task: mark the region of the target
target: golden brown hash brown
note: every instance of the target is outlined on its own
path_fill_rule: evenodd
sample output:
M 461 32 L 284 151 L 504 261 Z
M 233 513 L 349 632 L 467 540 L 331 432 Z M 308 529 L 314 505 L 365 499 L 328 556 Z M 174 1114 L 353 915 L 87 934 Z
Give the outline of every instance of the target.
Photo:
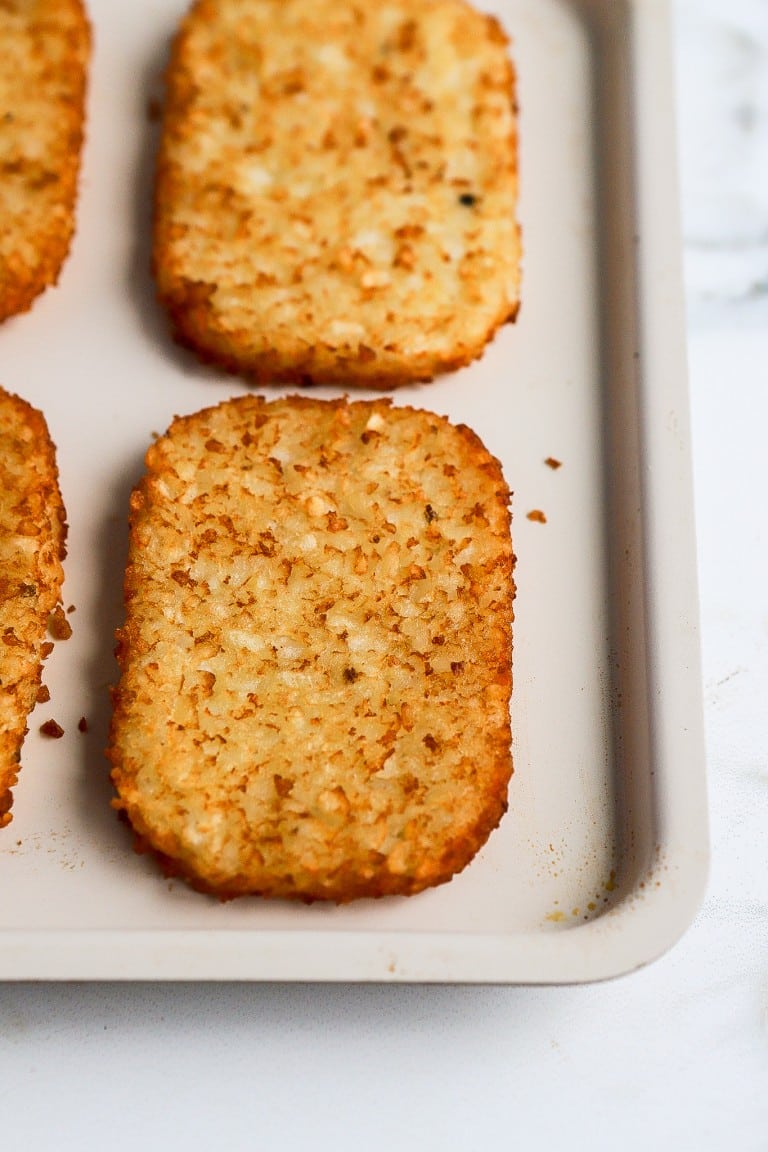
M 426 379 L 475 359 L 500 325 L 515 317 L 519 304 L 520 242 L 516 219 L 517 163 L 514 76 L 505 35 L 494 18 L 480 14 L 463 0 L 197 0 L 180 28 L 169 67 L 155 197 L 154 266 L 160 297 L 167 307 L 179 338 L 206 359 L 263 383 L 336 383 L 385 387 Z
M 513 571 L 507 489 L 498 463 L 469 429 L 432 414 L 379 401 L 266 400 L 248 396 L 179 420 L 148 450 L 146 474 L 132 495 L 125 626 L 118 633 L 119 686 L 115 691 L 110 755 L 118 800 L 144 846 L 200 890 L 227 898 L 246 893 L 311 900 L 413 893 L 448 880 L 468 863 L 503 816 L 511 769 L 509 716 Z
M 11 822 L 12 787 L 17 780 L 21 747 L 27 728 L 27 718 L 41 693 L 42 661 L 53 646 L 45 640 L 49 617 L 60 603 L 66 530 L 65 513 L 59 489 L 54 447 L 42 414 L 22 400 L 0 389 L 0 828 Z
M 29 309 L 37 295 L 56 282 L 74 232 L 77 185 L 83 131 L 86 73 L 90 49 L 90 30 L 81 0 L 4 0 L 0 5 L 0 210 L 3 223 L 0 233 L 0 320 Z

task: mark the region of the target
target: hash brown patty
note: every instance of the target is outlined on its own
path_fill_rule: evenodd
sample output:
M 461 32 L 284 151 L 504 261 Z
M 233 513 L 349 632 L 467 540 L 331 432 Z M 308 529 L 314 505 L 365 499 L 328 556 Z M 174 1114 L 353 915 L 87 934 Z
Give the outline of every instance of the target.
M 456 0 L 196 0 L 181 26 L 171 56 L 155 193 L 154 267 L 158 288 L 179 337 L 205 359 L 262 383 L 333 383 L 389 387 L 429 378 L 474 360 L 501 324 L 515 317 L 519 304 L 520 242 L 516 219 L 517 161 L 515 82 L 506 37 L 497 21 Z
M 196 888 L 226 898 L 244 894 L 342 902 L 363 896 L 408 895 L 448 880 L 471 860 L 505 812 L 511 764 L 509 719 L 513 566 L 507 488 L 498 463 L 469 429 L 427 412 L 376 401 L 280 399 L 246 396 L 180 419 L 147 452 L 146 473 L 132 495 L 125 624 L 118 634 L 119 686 L 115 689 L 110 754 L 117 799 L 144 847 L 159 853 L 168 871 L 186 877 Z
M 86 75 L 90 51 L 90 28 L 81 0 L 4 0 L 0 5 L 0 210 L 3 223 L 0 233 L 0 321 L 30 308 L 35 298 L 58 279 L 74 233 L 77 183 L 83 134 Z
M 21 399 L 0 388 L 0 829 L 11 822 L 12 787 L 17 781 L 21 748 L 27 729 L 27 717 L 34 706 L 41 683 L 42 661 L 53 646 L 45 639 L 50 614 L 60 605 L 66 537 L 65 512 L 58 485 L 55 451 L 43 415 Z

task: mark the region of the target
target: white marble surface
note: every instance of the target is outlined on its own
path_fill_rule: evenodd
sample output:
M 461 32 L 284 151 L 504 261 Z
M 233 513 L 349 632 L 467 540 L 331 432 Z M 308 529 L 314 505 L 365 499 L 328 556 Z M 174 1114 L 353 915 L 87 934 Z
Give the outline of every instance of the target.
M 741 325 L 762 312 L 754 305 L 768 299 L 768 5 L 762 0 L 677 0 L 674 7 L 677 16 L 680 148 L 685 228 L 687 285 L 694 331 L 701 316 L 714 315 L 706 307 L 718 304 L 717 326 Z
M 7 986 L 0 988 L 0 1147 L 7 1149 L 247 1149 L 473 1149 L 498 1147 L 765 1152 L 768 1146 L 768 539 L 765 527 L 765 429 L 768 424 L 768 0 L 677 0 L 678 54 L 686 268 L 713 854 L 709 895 L 693 927 L 667 957 L 633 976 L 602 986 L 546 989 L 122 986 Z

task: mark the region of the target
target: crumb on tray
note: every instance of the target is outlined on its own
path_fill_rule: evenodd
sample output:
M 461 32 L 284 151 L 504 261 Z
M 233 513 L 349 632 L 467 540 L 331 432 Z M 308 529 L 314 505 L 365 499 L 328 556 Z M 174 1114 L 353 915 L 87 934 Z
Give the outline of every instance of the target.
M 44 735 L 51 738 L 58 739 L 64 735 L 64 729 L 53 719 L 49 719 L 40 726 L 40 732 Z

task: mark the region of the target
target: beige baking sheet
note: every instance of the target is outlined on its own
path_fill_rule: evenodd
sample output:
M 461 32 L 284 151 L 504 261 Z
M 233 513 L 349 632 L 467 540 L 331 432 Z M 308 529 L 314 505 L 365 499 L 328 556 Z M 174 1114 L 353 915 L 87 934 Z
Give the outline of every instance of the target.
M 45 673 L 52 700 L 33 714 L 11 826 L 0 835 L 0 978 L 292 979 L 544 982 L 595 979 L 630 970 L 666 950 L 691 920 L 705 884 L 707 845 L 695 569 L 677 215 L 668 9 L 662 1 L 503 0 L 490 5 L 512 37 L 521 109 L 522 220 L 525 246 L 524 301 L 518 324 L 504 330 L 477 365 L 428 385 L 399 392 L 395 402 L 426 406 L 472 426 L 502 462 L 514 496 L 514 539 L 518 556 L 513 715 L 515 770 L 507 816 L 474 863 L 449 885 L 408 900 L 363 901 L 348 907 L 297 907 L 251 899 L 222 905 L 163 878 L 150 859 L 132 854 L 129 834 L 110 809 L 106 740 L 114 627 L 120 622 L 128 495 L 151 437 L 173 417 L 247 390 L 245 385 L 204 368 L 172 343 L 149 276 L 149 206 L 156 127 L 147 116 L 182 5 L 178 0 L 90 1 L 95 37 L 88 133 L 76 243 L 59 287 L 0 331 L 1 382 L 44 410 L 59 451 L 61 478 L 71 526 L 65 604 L 75 604 L 73 639 L 58 644 Z M 60 741 L 45 740 L 36 729 L 51 715 L 66 729 Z M 545 511 L 546 525 L 525 518 L 532 508 Z M 563 462 L 556 472 L 543 463 L 551 455 Z

